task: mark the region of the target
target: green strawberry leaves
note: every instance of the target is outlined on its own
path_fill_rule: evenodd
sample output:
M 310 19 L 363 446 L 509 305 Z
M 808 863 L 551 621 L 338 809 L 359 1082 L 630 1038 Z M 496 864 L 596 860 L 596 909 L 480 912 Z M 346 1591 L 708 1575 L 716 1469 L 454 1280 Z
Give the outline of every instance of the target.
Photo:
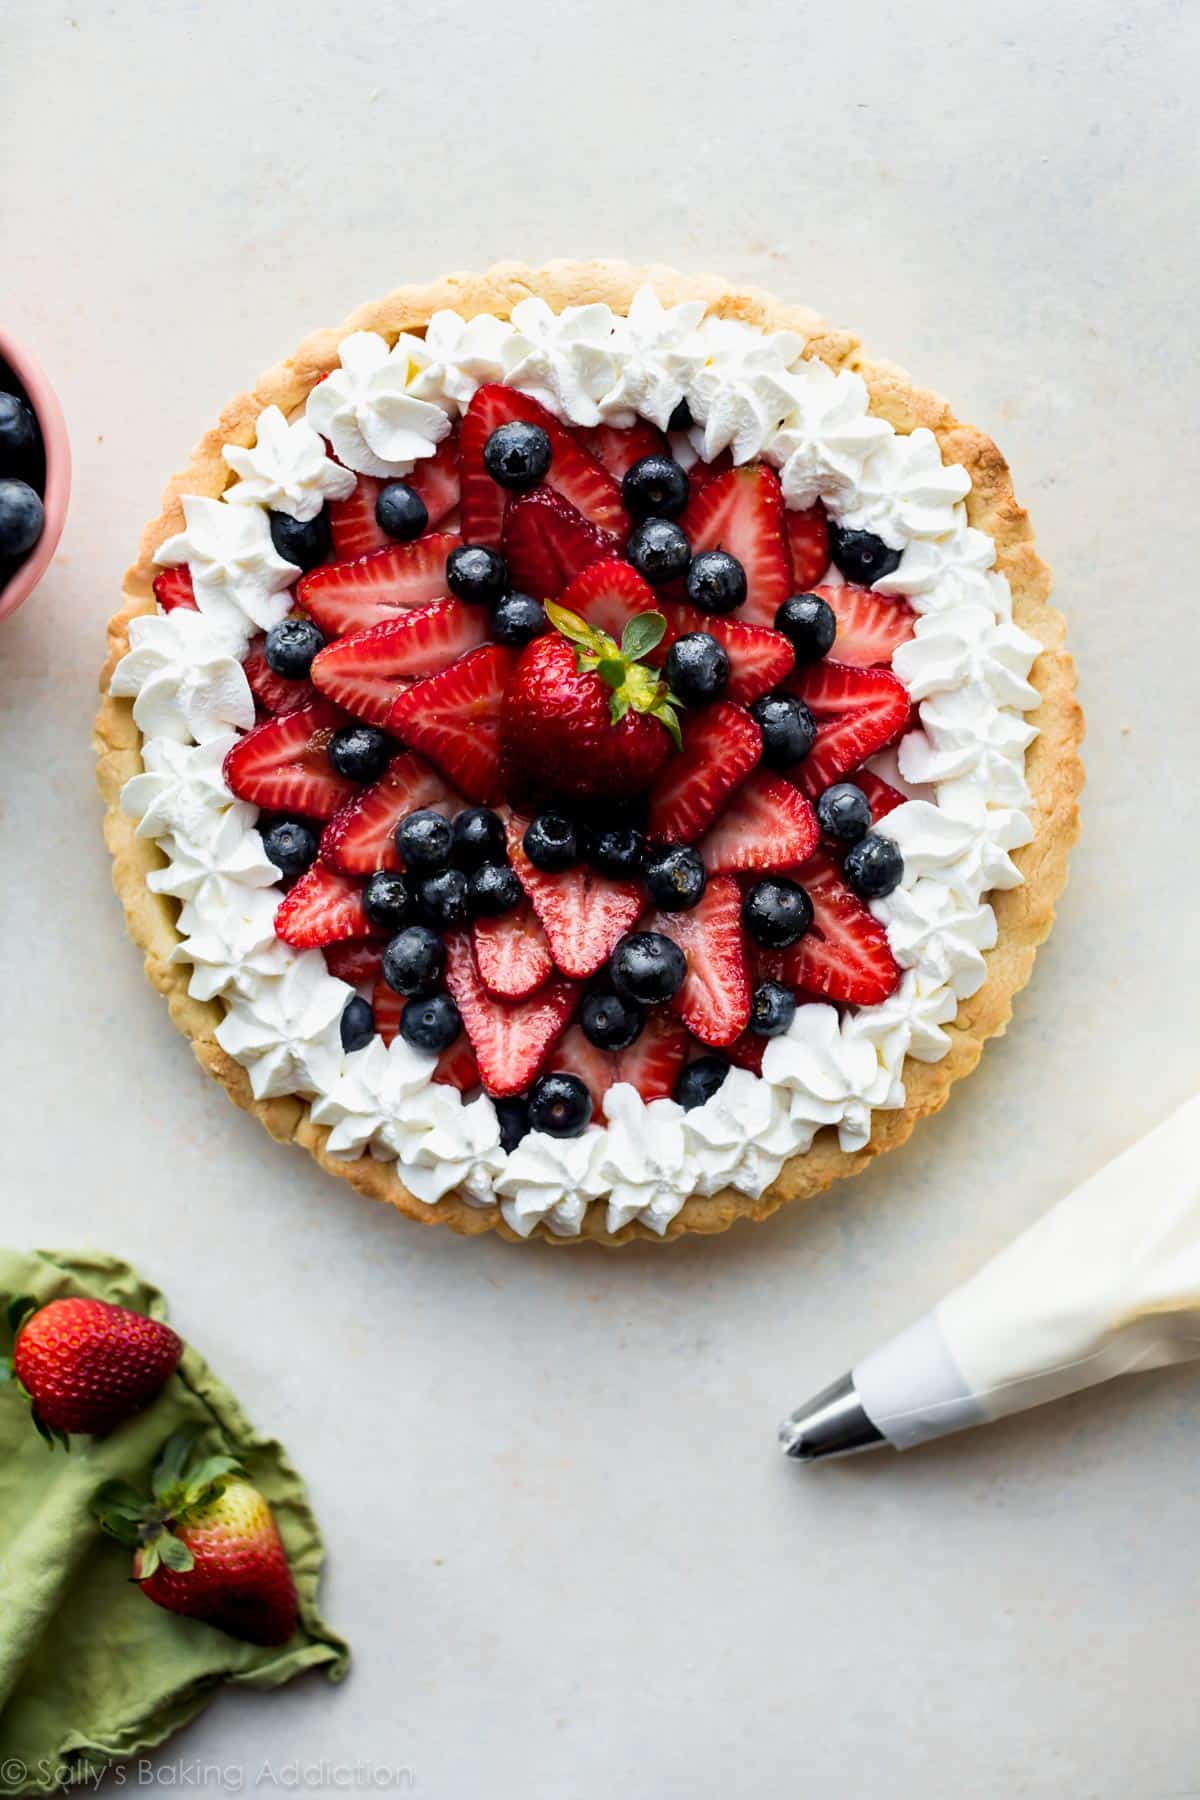
M 139 1553 L 134 1580 L 145 1581 L 161 1566 L 177 1573 L 187 1573 L 194 1565 L 192 1553 L 177 1534 L 177 1528 L 200 1515 L 221 1496 L 230 1477 L 245 1473 L 235 1457 L 203 1448 L 204 1428 L 194 1427 L 175 1432 L 162 1446 L 153 1471 L 150 1494 L 140 1492 L 128 1483 L 117 1479 L 100 1485 L 90 1497 L 90 1511 L 102 1531 Z
M 610 688 L 609 714 L 612 724 L 618 724 L 632 711 L 654 717 L 666 729 L 677 749 L 683 747 L 677 709 L 682 703 L 656 671 L 646 665 L 643 659 L 660 645 L 668 627 L 664 614 L 652 610 L 636 615 L 625 626 L 619 647 L 613 638 L 561 604 L 548 600 L 545 604 L 546 613 L 556 630 L 576 646 L 576 666 L 579 673 L 593 673 Z
M 666 620 L 662 612 L 650 611 L 636 616 L 625 626 L 621 642 L 622 657 L 632 661 L 642 659 L 660 645 L 666 631 Z

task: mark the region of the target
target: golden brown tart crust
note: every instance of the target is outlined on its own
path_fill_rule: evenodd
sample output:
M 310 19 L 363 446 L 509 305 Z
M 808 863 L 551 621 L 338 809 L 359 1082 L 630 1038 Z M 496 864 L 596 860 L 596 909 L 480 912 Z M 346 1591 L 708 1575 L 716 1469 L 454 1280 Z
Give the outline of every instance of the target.
M 853 334 L 831 328 L 807 308 L 786 306 L 760 290 L 732 288 L 719 278 L 607 261 L 560 262 L 537 269 L 504 262 L 479 275 L 457 273 L 430 285 L 403 287 L 353 313 L 336 329 L 316 332 L 227 407 L 165 490 L 161 512 L 142 535 L 138 558 L 125 577 L 122 609 L 111 619 L 95 734 L 99 786 L 106 804 L 105 833 L 129 932 L 144 954 L 147 978 L 166 997 L 175 1025 L 190 1038 L 197 1058 L 240 1108 L 253 1113 L 274 1137 L 307 1150 L 328 1172 L 426 1224 L 444 1223 L 465 1236 L 492 1230 L 518 1240 L 496 1208 L 483 1211 L 452 1194 L 431 1207 L 411 1196 L 392 1165 L 365 1154 L 348 1161 L 326 1155 L 327 1129 L 313 1124 L 306 1101 L 293 1097 L 255 1101 L 245 1071 L 214 1040 L 225 1008 L 189 997 L 190 965 L 170 960 L 178 942 L 176 901 L 149 891 L 145 877 L 165 861 L 155 842 L 139 837 L 118 803 L 123 784 L 141 769 L 141 735 L 132 718 L 132 702 L 109 693 L 112 670 L 127 649 L 129 619 L 154 610 L 154 551 L 183 524 L 180 494 L 220 495 L 232 476 L 221 454 L 224 443 L 254 444 L 256 416 L 271 403 L 290 415 L 337 360 L 337 345 L 353 330 L 374 330 L 393 341 L 401 331 L 421 331 L 434 311 L 450 307 L 468 318 L 485 311 L 505 318 L 520 299 L 539 294 L 553 309 L 601 300 L 623 314 L 638 287 L 649 280 L 664 304 L 703 298 L 711 312 L 771 330 L 789 329 L 806 339 L 805 354 L 860 373 L 871 395 L 871 410 L 904 434 L 924 425 L 936 436 L 946 462 L 963 464 L 973 483 L 965 503 L 969 522 L 994 539 L 997 567 L 1009 579 L 1016 622 L 1044 645 L 1030 676 L 1042 702 L 1031 718 L 1040 733 L 1028 752 L 1026 770 L 1035 805 L 1033 842 L 1014 854 L 1024 885 L 989 895 L 1000 930 L 983 987 L 963 1003 L 948 1028 L 952 1050 L 936 1065 L 906 1060 L 904 1109 L 874 1114 L 871 1143 L 857 1154 L 841 1152 L 833 1129 L 822 1130 L 809 1153 L 793 1158 L 757 1200 L 732 1191 L 690 1198 L 664 1235 L 721 1233 L 739 1218 L 763 1219 L 786 1201 L 810 1197 L 906 1140 L 919 1120 L 944 1105 L 952 1084 L 974 1070 L 986 1039 L 1005 1031 L 1015 995 L 1027 980 L 1065 884 L 1069 849 L 1077 836 L 1083 726 L 1062 616 L 1048 604 L 1051 581 L 1000 450 L 981 430 L 959 422 L 942 398 L 914 386 L 902 368 L 867 358 Z M 612 1245 L 660 1236 L 638 1222 L 610 1235 L 602 1201 L 588 1208 L 581 1238 Z M 575 1242 L 538 1225 L 535 1235 L 554 1243 Z

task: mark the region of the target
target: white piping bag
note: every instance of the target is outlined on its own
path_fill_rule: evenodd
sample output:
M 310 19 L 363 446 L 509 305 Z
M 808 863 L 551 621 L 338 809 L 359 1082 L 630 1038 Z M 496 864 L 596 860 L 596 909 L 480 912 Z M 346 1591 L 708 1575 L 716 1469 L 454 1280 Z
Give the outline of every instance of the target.
M 889 1445 L 900 1450 L 1067 1395 L 1122 1374 L 1200 1358 L 1200 1100 L 1198 1096 L 1063 1200 L 929 1313 L 858 1363 L 850 1373 L 792 1413 L 779 1430 L 785 1454 L 806 1461 Z

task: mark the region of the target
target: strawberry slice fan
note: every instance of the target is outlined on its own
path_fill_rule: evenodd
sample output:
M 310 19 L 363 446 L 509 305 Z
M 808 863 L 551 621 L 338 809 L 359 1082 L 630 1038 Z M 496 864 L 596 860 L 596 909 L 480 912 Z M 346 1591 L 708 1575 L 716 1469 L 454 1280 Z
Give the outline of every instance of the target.
M 297 1134 L 331 1168 L 415 1214 L 460 1228 L 608 1239 L 719 1229 L 853 1170 L 938 1104 L 965 1063 L 947 1030 L 963 996 L 979 991 L 1032 826 L 1021 810 L 1033 705 L 1059 759 L 1034 793 L 1048 826 L 1035 865 L 1052 901 L 1073 829 L 1078 721 L 1065 656 L 1040 688 L 1027 678 L 1039 643 L 1059 632 L 1019 512 L 982 435 L 948 424 L 903 435 L 873 408 L 871 380 L 824 356 L 827 338 L 706 315 L 681 277 L 674 298 L 630 286 L 623 312 L 583 308 L 653 417 L 601 419 L 491 379 L 456 344 L 504 343 L 507 368 L 536 324 L 550 368 L 570 367 L 579 315 L 530 298 L 468 324 L 443 311 L 426 341 L 406 327 L 348 335 L 319 381 L 248 448 L 226 447 L 237 485 L 171 501 L 116 637 L 123 650 L 100 723 L 126 872 L 158 835 L 169 860 L 121 889 L 136 932 L 145 931 L 144 887 L 185 909 L 153 916 L 159 966 L 194 965 L 178 1014 L 236 1100 L 260 1109 L 293 1094 L 309 1104 Z M 751 445 L 715 433 L 726 380 L 730 399 L 778 349 L 780 423 Z M 999 1022 L 1032 957 L 1021 953 L 977 1018 Z M 237 604 L 248 623 L 233 653 L 218 628 Z M 839 408 L 836 448 L 811 423 Z M 1048 900 L 1012 916 L 1035 935 Z M 869 463 L 873 512 L 858 506 Z M 913 390 L 912 417 L 936 416 Z
M 866 758 L 894 743 L 909 720 L 909 696 L 888 665 L 915 625 L 909 606 L 854 585 L 821 585 L 829 569 L 829 530 L 820 507 L 788 514 L 775 472 L 761 463 L 685 477 L 652 425 L 571 432 L 526 393 L 483 386 L 404 502 L 426 528 L 406 543 L 390 537 L 387 483 L 365 474 L 328 510 L 333 557 L 300 577 L 296 607 L 321 638 L 303 671 L 280 671 L 264 636 L 254 640 L 244 666 L 263 719 L 228 754 L 224 773 L 239 800 L 324 823 L 313 862 L 296 875 L 275 917 L 275 932 L 294 949 L 319 949 L 371 1007 L 372 1033 L 436 1053 L 432 1081 L 525 1103 L 525 1122 L 552 1133 L 585 1129 L 619 1081 L 647 1100 L 694 1097 L 689 1065 L 737 1050 L 742 1066 L 760 1066 L 765 1041 L 800 995 L 870 1005 L 892 993 L 901 973 L 854 877 L 821 846 L 815 800 L 862 769 L 855 803 L 870 825 L 890 810 Z M 666 577 L 636 539 L 646 471 L 677 487 L 688 565 Z M 498 868 L 470 850 L 455 862 L 455 822 L 472 808 L 505 808 L 490 848 L 514 875 L 495 910 L 479 900 L 480 870 Z M 633 992 L 620 958 L 632 935 L 685 974 L 661 1003 Z M 798 568 L 819 621 L 833 617 L 833 654 L 814 656 L 811 632 L 787 616 Z M 363 780 L 332 748 L 364 724 L 378 735 L 379 778 Z M 424 942 L 436 976 L 421 980 L 384 957 L 389 937 Z M 405 825 L 431 813 L 448 823 L 441 852 L 405 840 Z M 732 606 L 695 569 L 734 579 Z M 519 479 L 497 477 L 497 445 L 506 445 Z M 523 593 L 530 619 L 505 623 Z M 444 991 L 449 1003 L 433 1014 L 424 1001 Z M 461 530 L 442 529 L 456 507 Z

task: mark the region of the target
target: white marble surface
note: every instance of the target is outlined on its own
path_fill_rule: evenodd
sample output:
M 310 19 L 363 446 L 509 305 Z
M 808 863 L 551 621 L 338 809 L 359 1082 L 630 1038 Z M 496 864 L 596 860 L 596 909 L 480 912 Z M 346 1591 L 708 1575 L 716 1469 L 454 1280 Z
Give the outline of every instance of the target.
M 0 630 L 0 912 L 6 1025 L 0 1235 L 18 1244 L 98 1243 L 131 1256 L 171 1295 L 176 1321 L 296 1454 L 329 1537 L 326 1610 L 357 1651 L 348 1685 L 222 1698 L 164 1754 L 150 1784 L 254 1782 L 264 1762 L 326 1763 L 325 1791 L 356 1759 L 414 1771 L 416 1792 L 443 1800 L 696 1795 L 1165 1797 L 1200 1792 L 1195 1561 L 1198 1379 L 1186 1371 L 1143 1379 L 925 1452 L 805 1472 L 776 1457 L 777 1416 L 965 1274 L 1038 1211 L 1197 1087 L 1200 847 L 1194 294 L 1196 8 L 1165 0 L 1016 0 L 999 11 L 934 0 L 738 10 L 712 0 L 512 8 L 418 0 L 407 6 L 10 0 L 3 19 L 4 309 L 55 375 L 75 438 L 76 497 L 60 555 L 40 594 Z M 306 333 L 396 282 L 495 258 L 597 252 L 716 268 L 810 301 L 945 392 L 1004 444 L 1060 582 L 1090 716 L 1085 831 L 1061 919 L 1006 1041 L 906 1150 L 823 1202 L 721 1240 L 605 1255 L 462 1241 L 391 1218 L 276 1146 L 201 1076 L 125 942 L 100 839 L 87 738 L 104 618 L 163 479 L 227 397 Z

